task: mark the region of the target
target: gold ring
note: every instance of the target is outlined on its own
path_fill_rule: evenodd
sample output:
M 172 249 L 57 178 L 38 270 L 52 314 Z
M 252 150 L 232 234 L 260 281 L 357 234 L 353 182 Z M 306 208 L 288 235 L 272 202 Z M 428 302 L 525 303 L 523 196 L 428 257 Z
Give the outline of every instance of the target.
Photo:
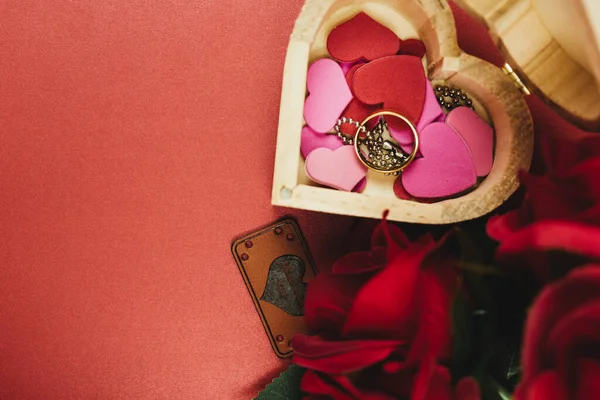
M 419 140 L 417 128 L 409 119 L 402 115 L 395 112 L 383 110 L 373 114 L 367 117 L 360 125 L 357 129 L 354 140 L 355 151 L 360 161 L 370 169 L 381 173 L 392 174 L 396 174 L 406 168 L 415 158 L 418 152 L 419 144 Z M 392 143 L 389 139 L 384 139 L 382 135 L 382 121 L 385 126 L 385 121 L 383 118 L 373 131 L 366 130 L 366 124 L 373 119 L 384 116 L 390 116 L 395 117 L 405 122 L 409 127 L 414 137 L 414 147 L 411 155 L 406 155 L 401 149 L 399 145 Z M 361 146 L 366 146 L 368 151 L 366 157 L 361 150 Z M 366 139 L 361 138 L 360 134 L 366 132 Z

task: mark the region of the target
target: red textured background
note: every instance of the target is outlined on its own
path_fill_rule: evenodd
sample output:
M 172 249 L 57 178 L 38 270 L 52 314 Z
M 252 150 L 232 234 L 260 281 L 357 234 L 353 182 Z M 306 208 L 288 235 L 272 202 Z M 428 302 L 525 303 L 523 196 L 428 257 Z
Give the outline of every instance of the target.
M 0 5 L 0 399 L 251 399 L 284 365 L 273 354 L 228 248 L 237 235 L 268 223 L 289 211 L 269 206 L 281 80 L 286 44 L 302 1 L 158 0 L 5 0 Z M 343 232 L 355 222 L 352 218 L 291 211 L 297 216 L 321 270 L 343 251 Z M 498 62 L 502 61 L 478 26 L 461 14 L 457 15 L 461 46 L 471 53 Z M 567 127 L 536 100 L 530 101 L 539 131 L 559 131 Z

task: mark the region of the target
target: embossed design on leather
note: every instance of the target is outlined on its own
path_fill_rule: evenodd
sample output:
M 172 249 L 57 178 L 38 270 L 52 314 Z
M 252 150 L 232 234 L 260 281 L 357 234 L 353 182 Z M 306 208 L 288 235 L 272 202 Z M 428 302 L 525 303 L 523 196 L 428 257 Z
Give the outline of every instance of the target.
M 310 333 L 304 318 L 304 302 L 307 285 L 315 276 L 317 271 L 299 226 L 293 219 L 284 219 L 239 238 L 233 242 L 231 250 L 245 284 L 274 351 L 278 357 L 284 358 L 292 356 L 291 338 L 297 333 Z M 236 290 L 232 285 L 232 290 Z
M 284 255 L 274 260 L 271 264 L 264 292 L 260 300 L 268 302 L 276 306 L 291 315 L 297 317 L 304 315 L 304 298 L 306 289 L 306 285 L 303 281 L 306 270 L 306 265 L 299 257 L 292 255 Z

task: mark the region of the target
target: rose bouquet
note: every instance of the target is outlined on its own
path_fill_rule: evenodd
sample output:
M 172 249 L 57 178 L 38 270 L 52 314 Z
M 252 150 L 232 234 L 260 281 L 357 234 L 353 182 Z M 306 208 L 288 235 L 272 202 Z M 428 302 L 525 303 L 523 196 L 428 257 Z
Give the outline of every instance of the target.
M 496 215 L 450 227 L 397 226 L 383 219 L 369 235 L 356 231 L 353 246 L 364 250 L 349 253 L 334 264 L 330 272 L 321 274 L 309 285 L 305 301 L 305 319 L 314 335 L 297 335 L 293 340 L 296 383 L 289 398 L 351 400 L 355 399 L 466 400 L 488 399 L 547 400 L 600 399 L 600 136 L 587 136 L 578 140 L 552 139 L 540 144 L 544 167 L 542 173 L 521 173 L 522 190 Z M 370 243 L 360 243 L 360 238 L 369 238 Z M 261 394 L 260 399 L 271 398 Z

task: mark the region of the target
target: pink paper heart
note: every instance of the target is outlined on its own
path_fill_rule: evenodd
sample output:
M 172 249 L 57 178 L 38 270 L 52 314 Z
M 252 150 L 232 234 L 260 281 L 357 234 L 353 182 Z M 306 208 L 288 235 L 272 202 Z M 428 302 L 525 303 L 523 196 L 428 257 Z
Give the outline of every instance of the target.
M 404 200 L 416 201 L 422 203 L 426 203 L 430 204 L 436 202 L 436 199 L 432 199 L 416 198 L 409 194 L 403 186 L 402 183 L 402 176 L 399 176 L 395 181 L 393 186 L 393 190 L 397 198 Z
M 324 148 L 320 148 L 312 151 L 306 159 L 305 167 L 307 175 L 315 182 L 344 191 L 352 191 L 357 185 L 366 175 L 367 169 L 359 160 L 355 152 L 354 146 L 347 145 L 334 150 Z
M 467 190 L 476 183 L 477 177 L 472 157 L 466 144 L 453 128 L 444 123 L 431 123 L 420 134 L 420 151 L 423 157 L 415 160 L 401 174 L 403 188 L 411 195 L 418 198 L 439 198 L 451 196 Z
M 493 163 L 494 130 L 472 110 L 467 107 L 458 107 L 450 111 L 445 122 L 456 130 L 456 132 L 463 138 L 470 150 L 475 166 L 476 172 L 479 177 L 487 176 L 490 173 Z
M 439 117 L 444 115 L 443 111 L 438 102 L 431 84 L 427 79 L 426 81 L 426 91 L 423 111 L 416 126 L 418 132 L 421 132 L 426 126 L 435 121 Z M 404 124 L 402 129 L 392 126 L 389 127 L 390 134 L 402 147 L 406 151 L 412 151 L 412 143 L 415 141 L 412 133 Z M 406 145 L 408 149 L 404 147 Z
M 308 70 L 307 81 L 307 89 L 310 94 L 305 100 L 304 111 L 304 118 L 308 125 L 315 131 L 321 133 L 329 132 L 333 128 L 341 114 L 353 98 L 347 83 L 342 69 L 340 65 L 331 59 L 321 59 L 312 64 Z
M 308 126 L 304 126 L 302 130 L 301 135 L 301 152 L 304 158 L 305 158 L 314 150 L 318 148 L 326 148 L 334 150 L 344 145 L 343 144 L 340 138 L 334 135 L 325 135 L 321 133 L 316 132 Z
M 410 154 L 413 150 L 413 144 L 412 142 L 403 146 L 401 143 L 400 147 L 406 152 Z M 442 112 L 442 114 L 431 123 L 437 122 L 444 123 L 446 119 L 446 114 Z M 426 126 L 417 126 L 417 129 L 419 132 L 423 130 Z M 421 155 L 420 151 L 417 151 L 417 157 L 421 157 Z

